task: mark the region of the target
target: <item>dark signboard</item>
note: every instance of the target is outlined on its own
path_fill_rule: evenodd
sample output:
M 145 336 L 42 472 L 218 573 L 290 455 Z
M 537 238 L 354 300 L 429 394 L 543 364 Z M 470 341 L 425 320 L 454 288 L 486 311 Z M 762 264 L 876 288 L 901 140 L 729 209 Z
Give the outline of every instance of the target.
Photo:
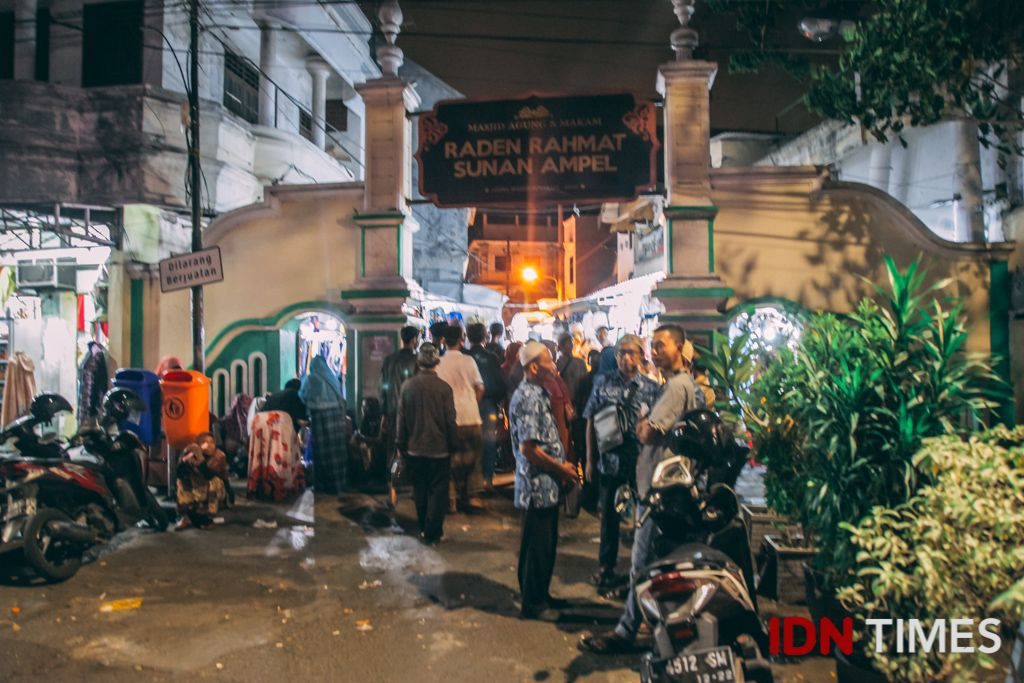
M 654 187 L 657 179 L 657 135 L 655 106 L 651 102 L 637 101 L 632 94 L 550 97 L 532 96 L 524 99 L 488 101 L 455 100 L 438 103 L 433 111 L 419 116 L 419 147 L 417 153 L 421 194 L 439 206 L 533 205 L 577 202 L 585 200 L 626 200 Z

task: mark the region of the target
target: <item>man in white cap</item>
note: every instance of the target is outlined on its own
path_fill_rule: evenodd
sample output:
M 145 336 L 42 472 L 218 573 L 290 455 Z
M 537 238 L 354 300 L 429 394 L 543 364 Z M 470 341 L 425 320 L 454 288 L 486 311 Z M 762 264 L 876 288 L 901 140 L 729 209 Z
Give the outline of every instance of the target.
M 516 460 L 514 506 L 523 511 L 522 532 L 518 568 L 518 577 L 522 599 L 521 618 L 556 621 L 559 616 L 549 590 L 557 552 L 558 526 L 558 509 L 561 485 L 574 485 L 579 482 L 576 468 L 567 462 L 548 396 L 542 384 L 557 373 L 553 359 L 544 344 L 530 340 L 519 350 L 519 359 L 524 371 L 524 378 L 513 395 L 509 407 L 512 441 Z

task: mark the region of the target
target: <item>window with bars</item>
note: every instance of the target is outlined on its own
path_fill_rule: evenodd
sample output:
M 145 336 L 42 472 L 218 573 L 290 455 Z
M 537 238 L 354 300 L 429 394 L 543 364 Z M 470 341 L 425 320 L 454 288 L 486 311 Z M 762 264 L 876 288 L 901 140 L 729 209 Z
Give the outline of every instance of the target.
M 14 12 L 0 12 L 0 79 L 9 79 L 13 78 L 14 68 L 14 29 L 15 25 L 14 18 Z
M 259 71 L 242 57 L 230 51 L 226 51 L 224 57 L 224 82 L 223 105 L 230 111 L 250 123 L 255 124 L 259 119 Z
M 96 4 L 88 4 L 83 7 L 82 52 L 82 87 L 95 87 L 142 83 L 142 46 L 143 4 L 140 0 L 130 0 L 126 2 L 108 2 Z
M 301 108 L 299 110 L 299 134 L 306 139 L 312 142 L 313 140 L 313 121 L 311 113 Z
M 331 131 L 345 132 L 347 130 L 348 116 L 348 110 L 343 100 L 327 100 L 325 116 L 328 130 Z

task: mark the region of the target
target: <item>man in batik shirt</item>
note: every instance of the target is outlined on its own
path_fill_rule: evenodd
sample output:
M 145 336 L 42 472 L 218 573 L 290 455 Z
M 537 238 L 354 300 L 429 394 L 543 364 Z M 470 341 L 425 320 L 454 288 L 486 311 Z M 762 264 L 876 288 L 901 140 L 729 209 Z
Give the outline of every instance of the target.
M 576 467 L 566 462 L 565 451 L 556 426 L 549 397 L 543 387 L 544 382 L 558 373 L 553 360 L 545 345 L 531 340 L 520 349 L 519 358 L 524 371 L 524 381 L 520 383 L 510 402 L 511 433 L 516 462 L 514 497 L 515 508 L 523 510 L 522 533 L 518 567 L 518 576 L 522 599 L 521 614 L 522 618 L 556 621 L 559 616 L 549 590 L 556 557 L 558 533 L 558 509 L 561 485 L 578 484 Z
M 582 417 L 587 420 L 586 443 L 587 447 L 586 480 L 593 482 L 599 477 L 600 485 L 601 530 L 598 556 L 599 569 L 592 579 L 601 594 L 621 583 L 628 577 L 616 576 L 620 534 L 620 517 L 615 508 L 615 495 L 620 486 L 628 485 L 635 489 L 636 462 L 642 446 L 636 432 L 639 419 L 646 416 L 657 400 L 661 389 L 657 383 L 640 373 L 640 364 L 644 357 L 643 342 L 637 335 L 626 334 L 615 344 L 616 371 L 597 376 Z M 610 405 L 621 406 L 626 417 L 626 427 L 622 444 L 599 454 L 593 424 L 595 414 Z

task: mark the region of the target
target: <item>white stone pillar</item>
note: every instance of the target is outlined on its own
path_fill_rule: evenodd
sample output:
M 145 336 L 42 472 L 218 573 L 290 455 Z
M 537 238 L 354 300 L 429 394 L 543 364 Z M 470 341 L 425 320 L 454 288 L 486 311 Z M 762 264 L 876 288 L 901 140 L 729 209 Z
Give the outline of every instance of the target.
M 318 56 L 307 58 L 306 66 L 312 78 L 312 100 L 311 104 L 312 122 L 312 135 L 314 144 L 321 149 L 325 149 L 326 145 L 326 85 L 330 70 L 328 64 Z
M 953 177 L 954 217 L 956 229 L 955 241 L 982 243 L 986 241 L 985 231 L 979 141 L 977 124 L 969 121 L 954 122 L 954 150 L 955 156 Z
M 36 52 L 37 47 L 36 26 L 37 0 L 16 0 L 15 9 L 15 22 L 14 39 L 15 43 L 14 60 L 14 80 L 35 80 Z
M 716 63 L 693 59 L 693 51 L 698 43 L 698 34 L 689 25 L 695 0 L 671 0 L 680 25 L 671 35 L 671 44 L 677 59 L 660 67 L 657 86 L 664 99 L 665 182 L 668 196 L 664 212 L 666 220 L 666 255 L 667 277 L 657 286 L 655 293 L 666 308 L 660 320 L 680 324 L 699 344 L 710 345 L 712 331 L 724 328 L 728 322 L 721 313 L 732 292 L 715 272 L 714 237 L 714 221 L 717 211 L 711 196 L 711 183 L 709 91 L 717 71 Z
M 259 64 L 261 72 L 259 95 L 259 124 L 268 127 L 275 127 L 276 113 L 276 86 L 268 80 L 268 76 L 273 77 L 277 60 L 277 42 L 273 27 L 264 24 L 261 28 L 260 41 L 260 55 Z

